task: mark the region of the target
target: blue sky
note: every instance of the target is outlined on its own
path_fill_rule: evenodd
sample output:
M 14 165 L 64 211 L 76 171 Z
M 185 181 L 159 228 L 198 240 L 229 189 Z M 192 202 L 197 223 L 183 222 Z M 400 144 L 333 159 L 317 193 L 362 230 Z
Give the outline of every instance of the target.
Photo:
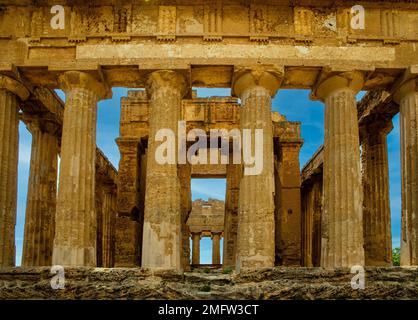
M 272 109 L 286 116 L 289 121 L 301 121 L 301 131 L 304 142 L 300 156 L 301 167 L 309 160 L 312 155 L 323 142 L 324 130 L 324 105 L 320 102 L 309 100 L 309 90 L 280 90 L 274 99 Z M 113 99 L 101 101 L 98 106 L 97 140 L 97 144 L 103 151 L 116 168 L 118 168 L 119 154 L 115 139 L 119 134 L 120 104 L 120 98 L 127 95 L 127 88 L 113 88 Z M 394 128 L 388 136 L 389 170 L 390 184 L 390 194 L 392 221 L 392 232 L 393 246 L 398 248 L 400 239 L 401 192 L 400 177 L 400 156 L 399 115 L 393 119 Z M 18 183 L 18 198 L 16 232 L 16 264 L 20 266 L 22 248 L 27 187 L 29 171 L 31 144 L 31 136 L 22 122 L 19 128 L 20 135 Z M 225 179 L 192 179 L 192 200 L 213 198 L 224 200 L 225 194 Z M 202 238 L 201 243 L 201 263 L 211 263 L 211 243 L 210 238 Z M 230 89 L 198 89 L 198 96 L 230 96 Z M 59 90 L 59 94 L 64 100 L 64 94 Z M 361 93 L 358 98 L 362 97 Z

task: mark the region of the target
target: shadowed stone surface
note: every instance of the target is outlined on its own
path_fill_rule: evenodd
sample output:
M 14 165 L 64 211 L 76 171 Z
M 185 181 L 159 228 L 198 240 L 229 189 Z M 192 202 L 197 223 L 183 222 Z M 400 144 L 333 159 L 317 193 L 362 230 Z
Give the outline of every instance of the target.
M 296 268 L 284 267 L 255 270 L 248 270 L 239 274 L 224 274 L 220 272 L 206 273 L 202 272 L 182 273 L 166 270 L 152 272 L 148 269 L 130 268 L 116 268 L 112 269 L 98 268 L 69 268 L 65 270 L 66 281 L 64 290 L 52 290 L 50 284 L 51 275 L 48 268 L 5 268 L 0 271 L 0 299 L 418 299 L 418 268 L 366 268 L 365 290 L 352 290 L 350 283 L 352 276 L 350 270 L 345 268 L 330 270 L 319 268 Z

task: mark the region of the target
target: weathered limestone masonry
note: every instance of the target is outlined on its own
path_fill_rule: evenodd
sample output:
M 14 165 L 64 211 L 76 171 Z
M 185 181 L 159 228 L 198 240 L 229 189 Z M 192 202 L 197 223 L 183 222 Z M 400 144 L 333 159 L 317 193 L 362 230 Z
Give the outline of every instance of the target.
M 0 267 L 14 265 L 14 227 L 16 216 L 16 193 L 19 107 L 34 137 L 25 239 L 24 264 L 60 264 L 66 266 L 137 266 L 183 270 L 189 269 L 187 218 L 191 211 L 189 181 L 193 177 L 227 177 L 226 213 L 222 226 L 225 243 L 223 264 L 239 269 L 300 264 L 332 268 L 356 265 L 390 265 L 390 234 L 386 144 L 385 140 L 392 116 L 400 111 L 402 167 L 402 216 L 401 265 L 418 265 L 418 131 L 417 127 L 418 105 L 417 83 L 418 3 L 406 0 L 356 1 L 365 8 L 365 29 L 354 29 L 351 24 L 353 2 L 327 0 L 285 0 L 255 1 L 225 0 L 216 2 L 183 0 L 159 2 L 145 1 L 91 1 L 81 4 L 64 1 L 65 18 L 64 29 L 52 29 L 51 24 L 53 0 L 39 2 L 4 0 L 0 9 L 0 223 Z M 186 120 L 187 130 L 198 128 L 207 133 L 212 129 L 263 129 L 263 172 L 259 175 L 244 175 L 245 167 L 231 164 L 192 166 L 158 165 L 154 157 L 157 144 L 154 137 L 159 128 L 168 128 L 177 133 L 178 120 Z M 299 124 L 286 121 L 280 115 L 271 113 L 271 99 L 278 89 L 312 89 L 312 97 L 325 102 L 325 139 L 322 153 L 318 152 L 302 173 L 302 195 L 298 158 L 301 144 Z M 117 191 L 114 186 L 116 171 L 95 148 L 97 102 L 109 96 L 111 87 L 147 88 L 145 92 L 132 93 L 122 103 L 121 134 L 117 141 L 121 153 Z M 194 87 L 231 88 L 235 97 L 200 99 L 186 94 Z M 50 89 L 65 89 L 67 97 L 63 118 L 56 122 L 56 110 L 43 115 L 53 99 Z M 57 151 L 61 157 L 59 192 L 54 215 L 54 169 Z M 355 96 L 360 90 L 369 91 L 366 99 L 356 107 Z M 55 224 L 52 259 L 50 253 L 52 232 L 45 221 Z M 214 261 L 218 262 L 218 236 L 214 235 Z M 35 99 L 44 101 L 45 105 L 36 110 Z M 360 141 L 362 148 L 363 172 L 360 165 Z M 54 125 L 58 125 L 58 133 L 53 138 Z M 102 169 L 105 179 L 95 174 Z M 199 260 L 196 252 L 191 263 Z
M 242 172 L 242 168 L 240 164 L 235 164 L 231 163 L 227 165 L 226 171 L 226 188 L 225 203 L 224 226 L 223 256 L 223 267 L 235 267 L 237 242 L 238 226 L 238 215 L 239 193 L 239 189 Z
M 117 184 L 116 186 L 117 176 L 117 171 L 101 151 L 97 148 L 96 153 L 95 190 L 95 196 L 96 206 L 95 208 L 97 220 L 97 244 L 96 248 L 97 256 L 97 266 L 104 267 L 113 267 L 115 263 L 115 226 L 117 210 L 116 204 Z
M 301 188 L 301 205 L 301 220 L 302 232 L 301 243 L 301 250 L 302 256 L 301 262 L 303 266 L 310 267 L 319 267 L 321 260 L 321 222 L 323 207 L 323 147 L 321 147 L 303 168 L 301 176 L 302 183 Z
M 202 237 L 211 237 L 212 241 L 212 265 L 221 265 L 220 254 L 220 240 L 224 232 L 225 204 L 222 200 L 210 199 L 206 201 L 199 199 L 193 201 L 191 211 L 187 221 L 187 225 L 192 237 L 192 265 L 196 266 L 200 264 L 200 241 Z
M 405 74 L 404 78 L 394 96 L 395 101 L 399 103 L 400 109 L 401 152 L 402 172 L 402 222 L 401 245 L 401 265 L 418 265 L 418 66 Z
M 132 267 L 141 265 L 142 249 L 142 240 L 145 194 L 148 124 L 148 110 L 149 102 L 145 91 L 129 91 L 127 97 L 122 97 L 121 102 L 120 136 L 116 139 L 119 149 L 121 157 L 119 162 L 117 196 L 117 208 L 118 214 L 116 219 L 115 234 L 115 267 Z M 140 126 L 141 123 L 146 123 L 146 129 Z
M 220 256 L 220 243 L 221 233 L 213 233 L 212 236 L 212 264 L 217 265 L 221 263 Z
M 389 175 L 387 145 L 387 134 L 392 130 L 393 126 L 391 121 L 375 119 L 373 123 L 363 126 L 360 131 L 361 135 L 362 161 L 363 205 L 363 222 L 364 236 L 365 264 L 369 266 L 390 266 L 392 261 L 392 248 L 390 206 L 389 199 Z
M 410 68 L 398 81 L 391 93 L 382 89 L 371 91 L 359 102 L 357 106 L 362 152 L 363 212 L 363 229 L 365 256 L 365 266 L 387 266 L 392 264 L 391 251 L 391 232 L 389 198 L 388 166 L 386 137 L 392 128 L 391 120 L 400 110 L 400 94 L 405 95 L 411 88 L 411 78 L 414 79 L 414 68 Z M 319 266 L 318 262 L 319 250 L 321 246 L 320 234 L 321 224 L 317 217 L 322 217 L 322 194 L 321 190 L 324 152 L 321 147 L 302 170 L 302 178 L 303 238 L 303 249 L 304 265 L 308 266 L 312 265 Z M 402 202 L 404 207 L 413 207 L 415 197 L 407 197 L 405 192 L 414 192 L 406 182 L 414 182 L 413 176 L 409 178 L 402 186 L 403 197 Z M 408 210 L 403 211 L 402 231 L 406 238 L 409 234 L 413 234 L 414 224 L 408 217 Z M 413 265 L 409 258 L 414 254 L 414 247 L 410 243 L 403 245 L 403 254 L 401 258 L 401 265 Z M 403 161 L 409 161 L 413 167 L 413 153 L 408 152 L 411 148 L 402 147 L 402 153 Z M 414 132 L 414 121 L 407 126 L 401 122 L 403 130 Z M 401 145 L 408 145 L 410 141 L 406 132 L 404 131 Z M 402 169 L 403 175 L 411 172 L 407 164 L 402 163 Z
M 178 174 L 180 181 L 181 215 L 182 223 L 188 219 L 186 225 L 181 225 L 182 241 L 181 254 L 183 258 L 182 267 L 187 271 L 191 265 L 198 265 L 200 261 L 199 242 L 201 237 L 212 236 L 212 232 L 221 232 L 224 239 L 222 266 L 235 267 L 237 245 L 239 190 L 240 181 L 242 176 L 242 164 L 233 164 L 233 142 L 230 141 L 230 153 L 229 164 L 210 164 L 178 165 Z M 137 248 L 143 238 L 141 233 L 142 223 L 138 223 L 130 218 L 130 212 L 134 211 L 136 215 L 142 216 L 146 166 L 144 166 L 144 158 L 148 153 L 148 148 L 150 105 L 145 91 L 128 91 L 128 96 L 122 98 L 121 113 L 120 136 L 117 140 L 122 156 L 119 166 L 118 181 L 118 221 L 122 221 L 128 225 L 116 223 L 115 266 L 131 266 L 140 265 L 139 261 L 142 255 Z M 274 231 L 280 241 L 276 244 L 276 253 L 280 250 L 287 259 L 276 262 L 283 265 L 300 264 L 300 221 L 300 213 L 298 152 L 302 141 L 300 137 L 300 123 L 288 121 L 277 113 L 271 113 L 275 160 L 277 168 L 275 180 L 281 179 L 283 197 L 275 197 L 274 201 L 276 209 L 275 218 L 283 220 L 282 227 L 286 232 Z M 186 121 L 186 130 L 199 129 L 209 134 L 211 129 L 223 129 L 230 130 L 240 128 L 240 106 L 236 98 L 226 97 L 197 98 L 193 91 L 191 99 L 183 99 L 180 118 Z M 227 178 L 226 203 L 217 209 L 219 217 L 223 222 L 216 224 L 210 218 L 194 224 L 195 214 L 191 215 L 191 204 L 190 181 L 191 177 L 198 178 Z M 200 212 L 197 206 L 205 204 L 195 200 L 193 212 Z M 191 236 L 193 241 L 191 262 L 189 244 Z M 218 206 L 213 201 L 209 204 L 212 209 Z M 287 159 L 288 163 L 284 165 L 281 158 Z M 139 143 L 141 155 L 137 155 Z M 292 197 L 292 199 L 283 199 L 283 206 L 281 198 Z M 281 219 L 281 210 L 285 216 Z M 278 230 L 277 222 L 274 229 Z M 134 262 L 126 263 L 127 259 Z M 139 211 L 134 208 L 140 207 Z
M 14 266 L 15 252 L 14 232 L 16 220 L 16 212 L 18 153 L 19 133 L 18 135 L 19 107 L 20 101 L 28 99 L 29 92 L 22 84 L 15 80 L 6 76 L 0 75 L 0 170 L 0 267 Z
M 52 253 L 55 230 L 56 197 L 57 189 L 57 171 L 59 147 L 58 133 L 60 126 L 54 120 L 33 115 L 26 115 L 25 120 L 27 126 L 32 135 L 32 146 L 30 166 L 30 172 L 27 199 L 25 230 L 23 246 L 22 261 L 22 266 L 47 266 L 52 264 Z
M 276 113 L 273 122 L 277 126 L 285 126 L 286 133 L 279 136 L 275 141 L 274 151 L 275 158 L 274 162 L 275 168 L 274 172 L 275 176 L 275 220 L 276 224 L 275 241 L 276 245 L 275 260 L 276 265 L 297 266 L 301 266 L 301 188 L 299 154 L 303 141 L 300 137 L 300 127 L 294 123 L 291 125 L 285 121 L 284 117 Z
M 242 100 L 241 123 L 241 130 L 250 128 L 252 137 L 251 144 L 251 150 L 255 150 L 255 156 L 262 157 L 263 168 L 261 174 L 253 175 L 243 175 L 240 184 L 238 223 L 237 254 L 236 263 L 236 269 L 256 267 L 273 267 L 275 260 L 275 235 L 274 194 L 275 190 L 274 177 L 273 132 L 271 112 L 271 99 L 275 94 L 280 85 L 283 76 L 281 71 L 265 69 L 243 69 L 236 72 L 233 88 L 234 92 Z M 255 149 L 255 129 L 263 129 L 263 151 Z
M 200 244 L 201 236 L 200 232 L 198 233 L 191 232 L 192 238 L 192 265 L 196 265 L 200 264 Z
M 324 152 L 324 207 L 322 219 L 322 241 L 321 266 L 328 267 L 350 267 L 356 265 L 364 265 L 363 233 L 362 194 L 360 163 L 360 151 L 358 122 L 355 95 L 362 87 L 364 83 L 363 75 L 357 71 L 353 73 L 341 73 L 325 78 L 316 89 L 315 94 L 325 102 L 325 129 Z
M 28 191 L 22 261 L 22 266 L 44 266 L 51 265 L 52 252 L 55 233 L 55 218 L 57 171 L 57 160 L 60 147 L 64 104 L 57 96 L 48 89 L 37 87 L 26 89 L 15 80 L 1 76 L 2 83 L 9 88 L 14 85 L 20 94 L 24 94 L 24 99 L 16 106 L 22 110 L 22 114 L 18 115 L 32 133 L 32 145 Z M 101 199 L 101 193 L 111 198 L 111 205 L 114 209 L 114 186 L 116 179 L 116 170 L 109 164 L 109 160 L 97 149 L 96 162 L 96 199 L 102 200 L 96 208 L 97 218 L 102 211 L 107 219 L 111 219 L 112 209 L 108 207 L 109 202 Z M 103 246 L 103 256 L 112 255 L 113 249 L 106 251 L 106 248 L 111 247 L 113 242 L 113 235 L 112 222 L 104 219 L 103 226 L 98 227 L 98 242 L 107 243 L 97 247 L 97 256 L 101 258 Z M 10 253 L 8 265 L 14 265 L 15 258 L 13 249 L 8 252 Z M 15 125 L 14 119 L 6 116 L 2 120 L 7 121 L 7 125 Z M 107 263 L 105 258 L 103 262 L 96 262 L 100 266 L 111 266 L 113 262 Z M 3 149 L 2 155 L 14 155 L 13 152 Z M 10 218 L 15 219 L 16 211 L 9 211 Z M 108 231 L 102 238 L 101 228 Z M 13 231 L 14 227 L 3 230 Z M 7 220 L 2 226 L 8 226 Z M 18 142 L 9 139 L 13 144 Z M 103 193 L 104 188 L 110 191 Z M 10 245 L 14 246 L 14 238 Z M 103 211 L 100 205 L 103 201 Z M 9 178 L 1 180 L 7 182 Z M 8 238 L 2 236 L 2 240 Z M 8 141 L 6 138 L 1 141 Z M 10 110 L 5 108 L 1 110 Z M 10 131 L 1 131 L 5 133 Z M 3 128 L 7 128 L 6 124 Z
M 52 263 L 65 266 L 96 266 L 96 240 L 97 222 L 95 212 L 95 202 L 94 198 L 95 188 L 96 123 L 97 102 L 109 94 L 108 88 L 88 73 L 73 71 L 69 71 L 60 76 L 60 82 L 63 89 L 66 93 L 66 103 L 64 111 L 64 119 L 62 135 L 60 173 L 60 184 L 57 202 L 56 217 L 56 225 Z
M 180 194 L 181 206 L 181 224 L 182 246 L 182 265 L 184 271 L 191 271 L 190 250 L 190 229 L 187 223 L 190 216 L 192 210 L 191 181 L 191 165 L 188 163 L 180 166 L 179 165 L 180 188 L 181 196 Z
M 176 163 L 161 165 L 156 162 L 155 156 L 158 144 L 153 138 L 148 140 L 147 174 L 146 179 L 145 204 L 143 238 L 142 267 L 182 268 L 182 249 L 180 191 L 180 182 Z M 152 73 L 149 77 L 147 85 L 147 91 L 150 97 L 149 136 L 154 137 L 160 128 L 170 129 L 177 135 L 178 120 L 180 120 L 182 99 L 187 93 L 187 88 L 184 76 L 174 71 L 158 71 Z
M 377 90 L 367 94 L 358 104 L 358 114 L 362 153 L 362 172 L 363 194 L 363 219 L 365 260 L 365 264 L 369 266 L 384 266 L 391 265 L 392 261 L 392 243 L 390 214 L 389 191 L 389 173 L 387 147 L 387 134 L 391 131 L 393 126 L 391 120 L 399 111 L 399 106 L 393 101 L 393 97 L 386 91 L 382 90 Z

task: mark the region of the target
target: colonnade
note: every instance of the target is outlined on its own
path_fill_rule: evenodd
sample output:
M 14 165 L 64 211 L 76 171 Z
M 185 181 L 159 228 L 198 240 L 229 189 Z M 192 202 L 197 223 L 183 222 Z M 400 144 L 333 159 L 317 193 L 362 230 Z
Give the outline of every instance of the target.
M 97 102 L 110 96 L 110 89 L 104 82 L 85 72 L 67 71 L 60 76 L 60 84 L 67 96 L 63 119 L 59 184 L 54 227 L 47 223 L 54 213 L 55 201 L 53 195 L 56 178 L 54 171 L 57 142 L 50 134 L 55 127 L 48 123 L 33 123 L 34 144 L 31 162 L 27 232 L 24 248 L 24 260 L 29 264 L 55 264 L 67 266 L 96 266 L 96 238 L 97 222 L 95 218 L 94 180 Z M 321 267 L 348 267 L 365 263 L 365 252 L 372 252 L 381 239 L 387 240 L 388 229 L 372 225 L 377 221 L 387 221 L 387 200 L 370 199 L 379 203 L 379 216 L 374 220 L 363 219 L 363 194 L 360 161 L 360 140 L 355 96 L 364 86 L 364 74 L 358 71 L 336 72 L 321 77 L 313 89 L 313 95 L 325 103 L 324 170 Z M 242 103 L 241 129 L 263 129 L 263 153 L 263 169 L 260 175 L 245 174 L 241 176 L 239 192 L 236 268 L 273 267 L 275 262 L 275 194 L 273 140 L 271 120 L 271 102 L 281 84 L 283 74 L 280 70 L 264 67 L 249 68 L 237 68 L 232 85 L 234 95 L 240 97 Z M 148 142 L 142 260 L 142 267 L 182 269 L 182 227 L 180 197 L 180 185 L 177 165 L 159 165 L 154 157 L 157 143 L 151 137 Z M 0 266 L 14 265 L 14 228 L 16 216 L 16 201 L 19 104 L 29 96 L 29 90 L 18 80 L 0 75 L 0 231 Z M 400 103 L 402 174 L 402 223 L 401 264 L 406 265 L 418 265 L 418 126 L 418 78 L 410 77 L 395 87 L 394 98 Z M 181 101 L 190 90 L 186 77 L 177 71 L 161 70 L 150 73 L 147 82 L 147 90 L 150 100 L 149 136 L 154 137 L 159 128 L 167 128 L 176 133 Z M 387 194 L 386 161 L 381 135 L 374 133 L 379 128 L 373 128 L 373 136 L 363 145 L 369 149 L 364 155 L 382 166 L 367 166 L 366 171 L 376 182 L 372 189 L 379 194 Z M 363 235 L 364 228 L 369 236 L 364 247 Z M 52 246 L 52 257 L 42 254 Z M 219 251 L 217 246 L 213 257 L 218 261 Z M 214 234 L 214 244 L 220 240 Z M 36 230 L 42 230 L 42 235 L 37 234 Z M 39 215 L 47 210 L 47 215 Z

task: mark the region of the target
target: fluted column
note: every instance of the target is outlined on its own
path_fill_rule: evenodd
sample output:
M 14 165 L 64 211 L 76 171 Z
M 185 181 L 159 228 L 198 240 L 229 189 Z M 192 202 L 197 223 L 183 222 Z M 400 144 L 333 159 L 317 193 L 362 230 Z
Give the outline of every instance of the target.
M 275 254 L 275 241 L 274 194 L 275 190 L 274 177 L 273 133 L 271 111 L 271 97 L 274 96 L 280 84 L 281 73 L 263 68 L 245 69 L 237 71 L 233 86 L 234 94 L 240 97 L 242 105 L 241 116 L 241 133 L 246 129 L 250 129 L 251 135 L 251 146 L 242 146 L 251 150 L 251 155 L 262 161 L 262 171 L 251 173 L 246 171 L 251 165 L 244 163 L 244 172 L 240 184 L 237 245 L 237 257 L 236 268 L 239 273 L 241 268 L 270 267 L 274 266 Z M 262 129 L 263 142 L 261 150 L 255 150 L 255 129 Z
M 226 173 L 226 187 L 225 208 L 224 231 L 223 254 L 223 267 L 235 267 L 236 259 L 237 236 L 238 220 L 239 186 L 242 173 L 242 168 L 240 164 L 227 164 Z
M 29 95 L 28 90 L 20 83 L 6 76 L 0 75 L 0 267 L 15 266 L 15 227 L 16 221 L 17 187 L 18 157 L 19 137 L 18 128 L 19 120 L 19 106 L 20 100 L 26 100 Z
M 360 127 L 362 152 L 361 156 L 362 160 L 363 204 L 363 224 L 365 259 L 365 264 L 369 266 L 390 266 L 392 261 L 391 217 L 390 215 L 389 184 L 388 154 L 387 145 L 387 135 L 393 128 L 392 122 L 376 120 L 372 123 L 361 128 Z
M 181 192 L 181 207 L 182 215 L 181 222 L 182 244 L 182 263 L 184 271 L 190 271 L 190 230 L 187 221 L 189 217 L 191 210 L 191 166 L 189 162 L 187 164 L 179 166 L 179 172 Z
M 201 234 L 199 233 L 192 233 L 192 265 L 196 265 L 200 264 L 200 244 Z
M 220 241 L 221 233 L 213 233 L 212 236 L 212 264 L 220 264 Z
M 322 221 L 322 240 L 321 267 L 351 267 L 355 265 L 364 265 L 363 234 L 362 193 L 360 161 L 359 133 L 357 116 L 356 95 L 363 85 L 362 73 L 352 72 L 350 73 L 342 73 L 328 78 L 320 83 L 316 91 L 316 96 L 325 101 L 325 126 L 323 178 L 324 206 Z
M 178 174 L 177 164 L 159 164 L 156 160 L 156 149 L 162 143 L 154 140 L 159 129 L 169 129 L 177 137 L 178 122 L 180 119 L 182 99 L 187 91 L 186 81 L 183 76 L 173 71 L 156 71 L 151 74 L 147 82 L 147 91 L 150 97 L 149 135 L 147 165 L 144 221 L 142 266 L 150 268 L 172 268 L 182 270 L 181 250 L 182 252 L 181 220 L 182 214 L 181 209 L 180 180 Z
M 395 95 L 395 99 L 400 105 L 400 117 L 402 180 L 402 221 L 401 244 L 401 266 L 418 265 L 418 78 L 414 78 L 404 83 L 398 90 Z
M 101 99 L 107 97 L 111 92 L 91 75 L 83 72 L 69 71 L 59 77 L 61 87 L 66 93 L 66 99 L 61 146 L 61 155 L 58 198 L 57 200 L 55 236 L 52 261 L 54 265 L 73 266 L 96 266 L 96 236 L 97 224 L 95 210 L 95 171 L 97 102 Z
M 113 257 L 113 253 L 112 253 L 114 245 L 113 242 L 114 238 L 115 222 L 116 214 L 114 206 L 115 198 L 115 186 L 111 185 L 104 186 L 102 213 L 103 211 L 102 226 L 102 263 L 104 267 L 112 267 Z
M 58 143 L 58 125 L 53 122 L 46 119 L 42 119 L 40 115 L 24 115 L 24 120 L 29 130 L 32 134 L 32 143 L 29 178 L 25 222 L 22 262 L 22 266 L 50 266 L 52 261 L 52 253 L 55 228 L 56 197 L 57 189 L 57 164 L 59 148 Z

